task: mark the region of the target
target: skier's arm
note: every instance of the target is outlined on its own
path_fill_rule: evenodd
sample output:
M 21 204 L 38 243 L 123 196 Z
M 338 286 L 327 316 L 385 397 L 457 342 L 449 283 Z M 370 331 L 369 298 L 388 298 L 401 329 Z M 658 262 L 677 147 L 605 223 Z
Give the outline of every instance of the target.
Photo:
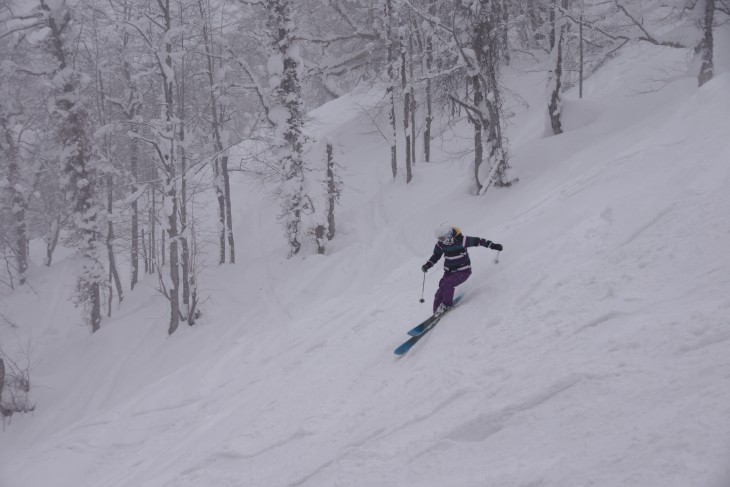
M 501 244 L 495 243 L 490 240 L 485 239 L 477 237 L 465 237 L 465 247 L 480 246 L 500 251 L 503 250 L 503 246 Z
M 427 272 L 427 270 L 434 266 L 440 259 L 443 254 L 443 252 L 439 245 L 435 245 L 434 249 L 433 254 L 428 260 L 422 267 L 423 272 Z

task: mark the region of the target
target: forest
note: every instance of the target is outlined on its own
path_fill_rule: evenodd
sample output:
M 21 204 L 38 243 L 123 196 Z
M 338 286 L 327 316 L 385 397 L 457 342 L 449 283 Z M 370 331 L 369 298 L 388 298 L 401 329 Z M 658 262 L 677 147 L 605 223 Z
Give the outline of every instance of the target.
M 79 321 L 96 333 L 146 274 L 155 278 L 159 295 L 169 303 L 168 335 L 201 319 L 200 273 L 208 266 L 230 266 L 248 250 L 235 245 L 231 174 L 239 173 L 263 186 L 278 200 L 280 225 L 290 258 L 313 249 L 322 255 L 337 236 L 335 223 L 343 182 L 331 144 L 309 136 L 308 112 L 363 85 L 382 91 L 373 122 L 391 156 L 372 163 L 386 166 L 405 191 L 420 167 L 431 162 L 431 143 L 442 128 L 465 120 L 470 127 L 471 193 L 476 199 L 497 187 L 510 191 L 520 178 L 510 170 L 510 145 L 503 131 L 510 114 L 502 101 L 512 88 L 503 82 L 502 72 L 516 55 L 530 60 L 532 70 L 545 73 L 546 136 L 563 134 L 562 95 L 576 86 L 582 95 L 583 83 L 627 45 L 648 44 L 687 51 L 687 69 L 700 87 L 713 78 L 713 31 L 729 22 L 729 0 L 95 0 L 4 0 L 0 8 L 0 285 L 7 291 L 34 284 L 26 279 L 31 240 L 44 242 L 43 264 L 51 266 L 59 243 L 78 252 L 73 299 L 79 311 Z

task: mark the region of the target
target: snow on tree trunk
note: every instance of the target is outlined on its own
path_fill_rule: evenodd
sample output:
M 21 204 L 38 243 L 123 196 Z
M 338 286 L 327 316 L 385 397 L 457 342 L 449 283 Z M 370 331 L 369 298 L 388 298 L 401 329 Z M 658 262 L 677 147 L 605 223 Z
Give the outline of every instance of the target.
M 582 99 L 583 97 L 584 66 L 584 14 L 582 10 L 581 13 L 579 27 L 579 53 L 578 72 L 579 98 Z
M 548 82 L 547 86 L 548 98 L 548 116 L 551 128 L 554 135 L 558 135 L 563 133 L 562 124 L 562 86 L 563 52 L 565 25 L 564 19 L 553 20 L 551 33 L 552 47 L 550 58 L 550 70 L 548 74 Z M 557 8 L 557 0 L 555 0 L 552 9 L 551 18 L 554 18 L 554 12 Z
M 475 94 L 473 102 L 467 101 L 458 103 L 469 110 L 471 118 L 479 123 L 486 136 L 486 153 L 489 164 L 489 174 L 485 185 L 480 177 L 482 157 L 477 157 L 483 136 L 475 137 L 475 174 L 477 194 L 483 193 L 493 184 L 497 186 L 510 186 L 512 181 L 506 180 L 508 167 L 501 128 L 501 98 L 499 82 L 499 68 L 501 48 L 499 30 L 492 19 L 501 19 L 500 7 L 501 3 L 497 0 L 478 0 L 471 6 L 461 5 L 455 14 L 454 23 L 455 40 L 459 49 L 461 61 L 465 64 L 467 75 L 467 83 L 471 80 Z
M 502 14 L 499 25 L 499 29 L 501 33 L 501 50 L 504 54 L 504 59 L 506 64 L 509 65 L 511 60 L 510 58 L 509 41 L 509 21 L 510 21 L 508 8 L 509 2 L 506 0 L 498 0 L 500 3 L 499 7 Z
M 131 208 L 132 212 L 131 219 L 131 263 L 132 267 L 130 288 L 133 290 L 139 279 L 139 248 L 140 244 L 139 227 L 139 211 L 137 197 L 132 201 Z M 136 185 L 138 177 L 138 142 L 135 137 L 130 140 L 130 168 L 132 183 L 130 190 L 134 195 L 138 189 Z
M 303 65 L 298 47 L 294 42 L 294 24 L 289 0 L 267 0 L 268 24 L 272 41 L 271 45 L 272 51 L 268 61 L 269 82 L 272 92 L 272 104 L 268 115 L 275 128 L 275 151 L 282 180 L 279 190 L 282 201 L 282 211 L 280 215 L 285 224 L 285 231 L 289 246 L 289 257 L 297 254 L 301 247 L 300 239 L 302 214 L 308 207 L 305 191 L 303 149 L 304 151 L 304 136 L 302 131 L 304 123 L 303 105 L 300 81 L 300 71 Z
M 130 125 L 131 136 L 129 142 L 129 148 L 130 176 L 131 180 L 130 193 L 136 196 L 138 189 L 138 182 L 139 144 L 137 137 L 139 130 L 137 118 L 142 108 L 143 99 L 136 82 L 132 76 L 132 65 L 130 59 L 132 55 L 130 47 L 130 34 L 125 34 L 123 38 L 122 54 L 124 58 L 122 71 L 125 87 L 122 110 L 125 119 Z M 133 290 L 139 279 L 139 251 L 140 241 L 138 197 L 134 197 L 131 206 L 131 265 L 132 269 L 130 286 Z M 125 14 L 129 16 L 128 10 Z
M 1 185 L 6 195 L 3 207 L 10 210 L 10 219 L 12 223 L 12 229 L 11 234 L 14 239 L 13 251 L 16 258 L 16 270 L 21 286 L 26 280 L 25 273 L 28 267 L 28 242 L 26 220 L 26 213 L 28 205 L 28 200 L 24 193 L 24 186 L 21 181 L 20 156 L 14 128 L 14 112 L 20 115 L 21 108 L 8 105 L 13 103 L 9 93 L 2 93 L 0 103 L 0 147 L 6 161 L 5 178 Z
M 228 156 L 224 154 L 222 134 L 222 118 L 221 113 L 223 106 L 219 107 L 218 99 L 220 87 L 215 78 L 214 58 L 212 53 L 213 49 L 209 18 L 210 12 L 206 11 L 203 0 L 198 0 L 198 9 L 202 22 L 202 32 L 204 49 L 206 56 L 206 66 L 210 96 L 211 125 L 215 155 L 212 160 L 214 175 L 214 184 L 217 202 L 218 202 L 219 264 L 224 264 L 226 260 L 226 243 L 229 247 L 229 262 L 235 263 L 234 242 L 232 228 L 232 214 L 230 206 L 230 190 L 228 170 Z
M 59 239 L 61 226 L 60 223 L 60 217 L 56 216 L 52 221 L 49 227 L 47 234 L 45 238 L 46 242 L 46 255 L 44 259 L 44 266 L 50 267 L 52 263 L 52 258 Z
M 386 92 L 390 102 L 389 120 L 392 136 L 390 150 L 391 148 L 391 167 L 394 180 L 397 176 L 398 167 L 397 164 L 397 129 L 396 114 L 395 87 L 397 83 L 397 77 L 394 66 L 396 61 L 395 46 L 392 37 L 392 24 L 394 15 L 393 10 L 392 0 L 385 0 L 384 7 L 386 33 L 387 69 L 388 83 Z
M 181 314 L 185 320 L 190 317 L 191 276 L 194 272 L 190 265 L 191 261 L 188 240 L 187 193 L 187 157 L 185 147 L 185 127 L 183 122 L 184 118 L 184 109 L 182 102 L 184 99 L 184 94 L 180 96 L 181 102 L 178 104 L 180 108 L 180 129 L 179 131 L 180 143 L 178 144 L 179 156 L 181 162 L 180 179 L 180 216 L 180 235 L 178 239 L 181 245 L 182 292 L 182 302 Z M 187 321 L 190 325 L 194 324 L 194 319 L 193 322 Z
M 234 264 L 235 262 L 235 243 L 233 231 L 231 195 L 230 176 L 228 165 L 229 156 L 224 154 L 221 158 L 221 172 L 223 180 L 226 216 L 226 233 L 228 241 L 229 259 L 229 263 Z
M 342 183 L 335 171 L 335 164 L 333 154 L 333 147 L 331 143 L 327 143 L 326 148 L 326 176 L 327 216 L 327 240 L 332 240 L 335 235 L 335 207 L 340 197 L 342 189 Z
M 178 120 L 175 116 L 174 87 L 175 75 L 172 58 L 172 48 L 173 32 L 170 0 L 160 0 L 156 3 L 159 9 L 160 21 L 154 24 L 161 30 L 157 32 L 159 39 L 159 45 L 150 45 L 156 52 L 158 73 L 162 88 L 162 111 L 161 118 L 149 122 L 153 138 L 152 142 L 157 156 L 156 165 L 161 174 L 163 199 L 161 220 L 169 241 L 169 281 L 165 282 L 162 276 L 162 270 L 158 268 L 162 290 L 170 302 L 170 318 L 168 334 L 172 334 L 177 330 L 180 320 L 180 277 L 178 244 L 179 240 L 179 206 L 177 146 L 177 124 Z M 166 245 L 164 232 L 162 238 L 162 266 L 166 265 L 164 259 Z M 150 249 L 155 249 L 151 244 Z
M 480 180 L 480 168 L 483 161 L 483 145 L 482 136 L 483 126 L 480 116 L 475 116 L 472 120 L 474 128 L 474 172 L 477 195 L 483 190 L 483 186 Z M 481 88 L 481 84 L 478 76 L 474 76 L 472 85 L 474 89 L 474 106 L 478 107 L 483 105 L 483 96 Z
M 75 303 L 84 307 L 89 314 L 87 318 L 93 332 L 99 330 L 101 319 L 100 287 L 105 280 L 102 262 L 103 245 L 100 241 L 100 220 L 103 214 L 97 200 L 97 185 L 98 177 L 93 145 L 90 138 L 89 117 L 82 94 L 84 77 L 73 68 L 72 61 L 73 56 L 69 46 L 74 38 L 71 32 L 72 19 L 71 12 L 64 1 L 51 3 L 44 0 L 40 0 L 37 13 L 49 31 L 48 37 L 44 40 L 43 45 L 56 61 L 52 82 L 55 98 L 55 109 L 52 115 L 55 129 L 54 137 L 60 148 L 59 161 L 63 170 L 67 198 L 73 210 L 73 222 L 81 257 L 77 274 Z
M 113 280 L 116 287 L 119 303 L 123 300 L 123 289 L 117 269 L 113 243 L 115 238 L 114 229 L 112 218 L 113 208 L 113 194 L 114 190 L 113 181 L 113 175 L 108 175 L 107 204 L 107 236 L 106 241 L 108 256 L 110 289 L 111 291 L 111 281 Z M 110 290 L 110 295 L 108 311 L 108 316 L 111 317 L 111 309 L 112 301 Z
M 434 118 L 433 113 L 432 86 L 431 72 L 433 67 L 434 57 L 433 27 L 429 24 L 425 23 L 427 31 L 426 36 L 426 51 L 425 56 L 427 81 L 426 79 L 426 114 L 424 134 L 424 160 L 428 163 L 431 159 L 431 148 L 430 144 L 431 138 L 431 129 Z M 432 17 L 435 13 L 435 0 L 429 0 L 428 12 Z
M 157 271 L 157 265 L 158 259 L 156 237 L 156 217 L 157 213 L 156 208 L 156 195 L 154 190 L 150 190 L 149 195 L 151 202 L 151 207 L 148 211 L 148 219 L 149 229 L 148 233 L 149 241 L 149 273 L 152 274 Z
M 412 141 L 409 129 L 409 124 L 411 116 L 411 92 L 408 87 L 407 72 L 407 53 L 404 36 L 404 32 L 405 28 L 399 14 L 398 18 L 399 30 L 398 34 L 401 62 L 400 70 L 401 74 L 401 89 L 404 96 L 403 117 L 403 128 L 405 140 L 406 168 L 406 183 L 410 183 L 412 179 L 412 150 L 411 145 Z
M 415 71 L 413 29 L 409 33 L 409 48 L 408 52 L 409 58 L 409 74 L 411 81 L 409 90 L 410 92 L 409 115 L 411 119 L 410 123 L 411 133 L 411 155 L 412 165 L 415 166 L 417 162 L 417 152 L 416 148 L 417 144 L 416 116 L 417 108 L 417 104 L 415 90 Z

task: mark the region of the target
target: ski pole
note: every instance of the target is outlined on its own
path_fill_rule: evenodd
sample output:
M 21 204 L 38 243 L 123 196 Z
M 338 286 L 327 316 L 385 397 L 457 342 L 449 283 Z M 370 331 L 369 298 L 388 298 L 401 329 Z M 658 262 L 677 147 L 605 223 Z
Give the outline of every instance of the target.
M 497 251 L 497 254 L 494 261 L 495 264 L 499 264 L 499 255 L 500 251 Z
M 425 285 L 426 273 L 424 272 L 422 288 L 422 295 L 419 301 L 420 303 L 424 303 L 425 302 L 424 297 Z

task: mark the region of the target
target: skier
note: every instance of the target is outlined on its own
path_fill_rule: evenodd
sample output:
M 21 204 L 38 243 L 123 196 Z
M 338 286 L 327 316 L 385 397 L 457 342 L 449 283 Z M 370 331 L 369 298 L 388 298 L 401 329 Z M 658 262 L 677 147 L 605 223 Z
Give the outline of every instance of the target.
M 434 297 L 433 308 L 434 315 L 439 316 L 452 307 L 455 288 L 466 281 L 471 274 L 470 258 L 467 251 L 468 247 L 482 246 L 499 251 L 503 251 L 503 246 L 492 241 L 477 237 L 464 236 L 459 228 L 442 224 L 434 231 L 438 241 L 434 248 L 433 254 L 421 268 L 425 274 L 444 254 L 444 274 L 439 283 L 439 287 Z

